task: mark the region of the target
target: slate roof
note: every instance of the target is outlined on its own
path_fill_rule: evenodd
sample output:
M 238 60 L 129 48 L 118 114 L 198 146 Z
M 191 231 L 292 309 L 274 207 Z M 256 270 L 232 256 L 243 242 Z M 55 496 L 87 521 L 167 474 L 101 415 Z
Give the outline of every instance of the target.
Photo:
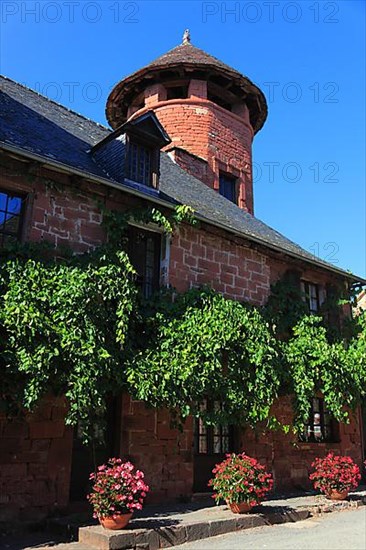
M 152 77 L 160 70 L 169 69 L 170 72 L 177 68 L 189 69 L 191 75 L 193 70 L 202 70 L 223 76 L 244 92 L 247 97 L 247 102 L 251 115 L 251 120 L 255 134 L 262 128 L 267 116 L 267 103 L 264 94 L 249 78 L 203 50 L 189 43 L 177 46 L 137 71 L 126 77 L 116 84 L 110 94 L 107 101 L 106 118 L 114 128 L 117 120 L 121 123 L 121 105 L 128 106 L 131 101 L 131 93 L 136 96 L 140 89 L 144 89 L 148 83 L 153 83 Z
M 99 166 L 95 162 L 90 151 L 91 147 L 110 134 L 110 130 L 5 77 L 0 76 L 0 144 L 12 146 L 20 150 L 25 154 L 35 154 L 47 161 L 59 163 L 71 169 L 81 171 L 88 175 L 96 177 L 104 184 L 112 183 L 116 185 L 116 181 Z M 161 161 L 160 192 L 155 196 L 168 204 L 187 204 L 195 210 L 199 217 L 210 223 L 220 226 L 229 231 L 254 241 L 325 268 L 342 274 L 353 280 L 360 280 L 340 269 L 317 258 L 261 221 L 218 194 L 174 163 L 167 153 L 161 153 Z M 126 193 L 131 189 L 127 183 L 117 183 Z M 145 196 L 149 200 L 155 200 L 148 191 Z
M 190 43 L 179 45 L 157 58 L 144 68 L 151 67 L 158 67 L 171 66 L 182 63 L 188 63 L 200 65 L 205 65 L 211 68 L 219 68 L 229 72 L 234 76 L 240 79 L 244 77 L 242 74 L 229 66 L 210 54 Z

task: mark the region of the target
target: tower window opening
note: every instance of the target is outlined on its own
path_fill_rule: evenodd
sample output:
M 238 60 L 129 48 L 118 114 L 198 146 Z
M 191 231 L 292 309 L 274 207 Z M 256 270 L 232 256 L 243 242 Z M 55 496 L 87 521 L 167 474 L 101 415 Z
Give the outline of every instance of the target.
M 207 99 L 229 111 L 232 111 L 232 105 L 233 104 L 229 103 L 218 96 L 208 92 Z
M 188 85 L 184 85 L 182 86 L 175 86 L 167 87 L 167 98 L 168 100 L 175 99 L 184 99 L 188 98 Z
M 230 175 L 220 172 L 219 177 L 219 193 L 224 197 L 233 203 L 237 204 L 238 200 L 237 179 Z

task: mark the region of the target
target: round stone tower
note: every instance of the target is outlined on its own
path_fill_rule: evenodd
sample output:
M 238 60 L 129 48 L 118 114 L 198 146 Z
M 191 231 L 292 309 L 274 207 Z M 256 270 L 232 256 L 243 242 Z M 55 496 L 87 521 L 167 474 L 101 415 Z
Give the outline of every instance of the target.
M 267 106 L 264 94 L 246 77 L 190 43 L 189 31 L 185 31 L 182 44 L 174 48 L 145 67 L 120 81 L 111 92 L 107 101 L 106 116 L 113 130 L 127 121 L 152 109 L 173 141 L 165 148 L 180 166 L 212 188 L 237 204 L 243 209 L 253 214 L 252 163 L 251 147 L 254 134 L 262 128 L 267 115 Z

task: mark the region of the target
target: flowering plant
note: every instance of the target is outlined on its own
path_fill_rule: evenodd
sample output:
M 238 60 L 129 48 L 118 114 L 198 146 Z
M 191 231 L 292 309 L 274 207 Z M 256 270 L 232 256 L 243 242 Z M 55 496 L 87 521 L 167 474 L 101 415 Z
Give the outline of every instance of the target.
M 248 456 L 244 453 L 238 454 L 233 453 L 226 455 L 226 459 L 213 469 L 214 478 L 209 481 L 208 485 L 213 487 L 214 491 L 213 497 L 217 504 L 222 498 L 228 503 L 238 503 L 245 502 L 252 506 L 260 503 L 266 493 L 272 489 L 273 481 L 271 474 L 267 473 L 264 467 L 255 459 Z
M 113 519 L 122 514 L 127 514 L 142 509 L 143 501 L 150 488 L 144 482 L 144 474 L 139 470 L 135 470 L 133 465 L 129 462 L 123 463 L 121 459 L 117 458 L 110 458 L 107 463 L 98 467 L 97 472 L 90 474 L 90 479 L 94 481 L 92 491 L 87 497 L 93 507 L 94 511 L 93 517 L 100 518 L 113 517 Z
M 334 491 L 341 492 L 348 491 L 357 487 L 361 478 L 360 471 L 358 467 L 349 456 L 334 455 L 331 451 L 325 458 L 318 458 L 310 465 L 316 470 L 308 476 L 314 483 L 314 487 L 320 489 L 321 492 L 328 494 Z

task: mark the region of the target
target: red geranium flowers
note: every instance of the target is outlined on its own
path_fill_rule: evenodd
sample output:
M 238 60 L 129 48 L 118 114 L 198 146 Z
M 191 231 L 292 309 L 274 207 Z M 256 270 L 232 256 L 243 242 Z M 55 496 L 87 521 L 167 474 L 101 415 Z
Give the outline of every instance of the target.
M 255 459 L 250 457 L 243 453 L 237 455 L 235 453 L 226 455 L 227 458 L 213 469 L 214 478 L 209 481 L 208 485 L 213 487 L 215 492 L 213 496 L 217 503 L 222 499 L 229 503 L 240 503 L 245 502 L 252 506 L 259 504 L 265 495 L 272 489 L 273 481 L 271 474 L 267 473 L 264 467 Z
M 349 456 L 334 455 L 333 453 L 329 453 L 325 458 L 318 458 L 312 463 L 312 467 L 316 470 L 308 477 L 314 482 L 314 487 L 318 489 L 325 494 L 329 494 L 333 491 L 342 492 L 348 491 L 357 487 L 361 478 L 359 467 L 357 466 Z
M 87 497 L 94 510 L 94 518 L 100 518 L 113 517 L 114 519 L 121 514 L 127 514 L 139 509 L 141 511 L 144 499 L 150 487 L 144 482 L 144 474 L 139 470 L 135 470 L 134 466 L 129 462 L 123 463 L 121 459 L 117 458 L 110 458 L 107 464 L 99 466 L 97 472 L 90 474 L 90 479 L 94 481 L 92 491 Z

